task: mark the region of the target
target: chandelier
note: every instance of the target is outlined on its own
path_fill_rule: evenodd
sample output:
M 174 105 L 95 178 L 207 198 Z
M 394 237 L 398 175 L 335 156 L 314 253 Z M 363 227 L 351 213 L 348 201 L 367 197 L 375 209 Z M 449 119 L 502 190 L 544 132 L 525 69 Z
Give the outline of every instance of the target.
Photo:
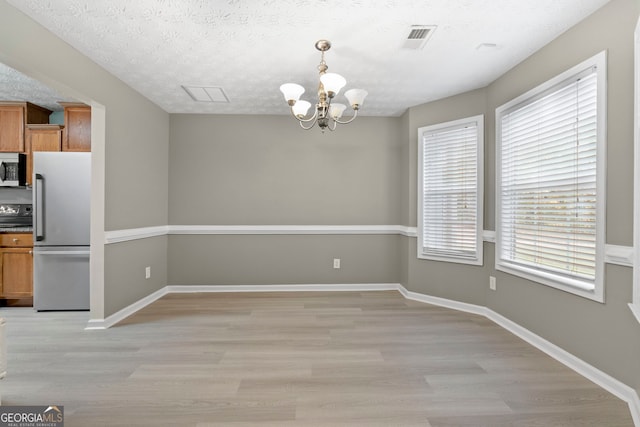
M 368 93 L 362 89 L 351 89 L 343 93 L 354 111 L 353 116 L 341 121 L 342 114 L 347 108 L 346 104 L 332 102 L 334 98 L 346 84 L 345 78 L 335 73 L 327 73 L 327 66 L 324 57 L 325 52 L 330 49 L 331 43 L 327 40 L 318 40 L 314 46 L 321 52 L 321 60 L 318 66 L 320 81 L 318 88 L 318 100 L 313 113 L 310 117 L 306 117 L 312 103 L 299 99 L 305 90 L 301 85 L 293 83 L 284 83 L 280 88 L 290 108 L 292 115 L 298 120 L 301 127 L 306 130 L 310 129 L 317 123 L 323 132 L 327 128 L 333 132 L 338 124 L 346 124 L 352 122 L 357 116 L 358 111 Z

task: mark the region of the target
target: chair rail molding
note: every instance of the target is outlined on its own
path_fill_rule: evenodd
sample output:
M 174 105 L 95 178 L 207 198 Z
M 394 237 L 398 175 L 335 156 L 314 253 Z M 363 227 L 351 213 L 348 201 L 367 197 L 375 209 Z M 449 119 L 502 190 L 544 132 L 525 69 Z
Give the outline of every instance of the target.
M 104 233 L 104 244 L 112 244 L 153 237 L 169 235 L 400 235 L 413 238 L 417 238 L 417 227 L 398 225 L 168 225 L 108 231 Z M 607 244 L 605 250 L 605 262 L 629 267 L 633 266 L 634 252 L 632 247 Z M 485 242 L 495 243 L 496 232 L 492 230 L 483 230 L 482 237 Z

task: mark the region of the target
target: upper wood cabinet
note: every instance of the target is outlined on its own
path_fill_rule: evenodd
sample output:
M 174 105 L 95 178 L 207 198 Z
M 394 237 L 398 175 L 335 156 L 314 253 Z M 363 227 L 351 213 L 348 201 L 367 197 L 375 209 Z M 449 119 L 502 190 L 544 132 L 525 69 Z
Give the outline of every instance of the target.
M 24 152 L 24 112 L 22 106 L 0 106 L 0 152 Z
M 91 151 L 91 107 L 85 104 L 79 103 L 73 103 L 59 102 L 64 108 L 64 119 L 65 127 L 63 132 L 62 147 L 62 151 Z
M 62 151 L 62 137 L 64 126 L 54 124 L 26 125 L 26 141 L 27 163 L 27 185 L 32 185 L 33 161 L 33 152 L 40 151 Z
M 25 126 L 30 123 L 35 124 L 39 124 L 48 123 L 51 111 L 45 108 L 26 102 L 12 102 L 0 101 L 0 152 L 25 152 Z

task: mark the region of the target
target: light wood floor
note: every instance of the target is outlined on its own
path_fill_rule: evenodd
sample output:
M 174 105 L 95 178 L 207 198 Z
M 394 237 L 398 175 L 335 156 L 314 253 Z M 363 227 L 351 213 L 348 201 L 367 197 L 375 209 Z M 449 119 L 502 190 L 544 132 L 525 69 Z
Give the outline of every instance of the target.
M 103 331 L 84 331 L 88 313 L 35 313 L 29 308 L 4 308 L 0 312 L 8 327 L 8 376 L 0 382 L 3 405 L 65 405 L 65 427 L 122 426 L 212 427 L 217 426 L 494 426 L 634 426 L 626 404 L 485 318 L 406 300 L 396 291 L 382 292 L 186 294 L 170 294 L 113 328 Z

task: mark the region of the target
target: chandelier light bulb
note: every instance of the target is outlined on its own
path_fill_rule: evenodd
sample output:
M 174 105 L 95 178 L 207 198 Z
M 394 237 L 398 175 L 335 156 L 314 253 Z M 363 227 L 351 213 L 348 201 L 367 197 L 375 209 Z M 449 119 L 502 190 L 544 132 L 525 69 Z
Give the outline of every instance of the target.
M 348 100 L 353 109 L 356 110 L 363 104 L 365 98 L 368 94 L 367 90 L 359 89 L 351 89 L 345 92 L 345 96 Z
M 281 84 L 280 89 L 284 96 L 286 101 L 292 106 L 295 102 L 299 100 L 301 95 L 305 92 L 305 88 L 300 85 L 293 83 L 286 83 L 282 85 Z
M 332 103 L 330 106 L 329 111 L 329 115 L 334 119 L 338 119 L 340 118 L 347 107 L 345 104 L 337 103 Z
M 299 100 L 291 107 L 294 115 L 298 118 L 302 118 L 305 117 L 308 111 L 311 106 L 311 103 L 307 101 L 303 100 Z
M 340 75 L 335 73 L 326 73 L 321 75 L 320 80 L 325 90 L 330 98 L 332 98 L 339 93 L 339 92 L 346 84 L 346 79 Z

